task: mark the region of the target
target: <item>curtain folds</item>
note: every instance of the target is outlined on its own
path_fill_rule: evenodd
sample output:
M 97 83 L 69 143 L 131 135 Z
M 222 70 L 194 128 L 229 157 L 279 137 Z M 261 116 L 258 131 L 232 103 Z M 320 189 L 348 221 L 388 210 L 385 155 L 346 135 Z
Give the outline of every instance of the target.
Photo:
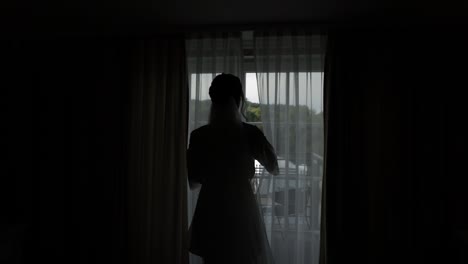
M 187 243 L 186 176 L 185 153 L 187 141 L 187 90 L 185 50 L 183 38 L 172 37 L 163 39 L 140 40 L 136 49 L 134 65 L 135 73 L 132 95 L 130 143 L 130 160 L 128 184 L 129 188 L 129 233 L 130 263 L 140 264 L 147 263 L 188 263 Z
M 280 175 L 261 178 L 264 190 L 260 189 L 259 202 L 263 208 L 265 221 L 276 263 L 319 263 L 320 229 L 320 213 L 324 147 L 323 142 L 323 105 L 322 98 L 324 53 L 326 40 L 324 36 L 305 32 L 254 32 L 255 68 L 257 77 L 263 129 L 266 136 L 275 148 L 279 159 Z
M 462 206 L 467 191 L 458 186 L 465 186 L 466 158 L 458 151 L 466 141 L 466 132 L 460 120 L 465 120 L 466 96 L 461 96 L 460 87 L 466 87 L 466 70 L 457 63 L 467 58 L 466 41 L 457 31 L 416 28 L 408 30 L 337 30 L 329 35 L 330 47 L 327 51 L 326 90 L 326 129 L 327 133 L 326 164 L 326 203 L 327 209 L 326 252 L 327 264 L 347 263 L 350 259 L 367 263 L 466 263 L 467 238 L 460 230 L 466 225 L 466 204 Z
M 322 192 L 321 215 L 320 238 L 320 245 L 319 264 L 328 264 L 328 250 L 327 243 L 328 245 L 327 232 L 327 191 L 328 187 L 327 180 L 328 176 L 327 175 L 328 151 L 327 153 L 328 145 L 329 122 L 330 108 L 330 90 L 329 88 L 332 82 L 334 74 L 333 68 L 334 64 L 332 63 L 334 54 L 333 37 L 327 36 L 326 50 L 325 54 L 324 63 L 323 103 L 323 107 L 324 143 L 324 150 Z
M 242 77 L 244 73 L 243 68 L 242 42 L 240 33 L 224 33 L 194 33 L 187 36 L 186 44 L 187 64 L 187 70 L 189 85 L 189 108 L 189 133 L 195 129 L 208 123 L 210 109 L 211 103 L 208 92 L 211 82 L 217 74 L 224 73 L 229 73 L 237 76 L 243 81 Z
M 242 82 L 244 79 L 243 60 L 242 41 L 240 32 L 217 32 L 215 33 L 195 33 L 188 35 L 186 39 L 187 73 L 189 85 L 189 118 L 188 131 L 189 133 L 195 129 L 208 123 L 211 105 L 211 101 L 209 97 L 208 90 L 214 77 L 218 74 L 223 73 L 229 73 L 240 77 Z M 191 222 L 196 205 L 199 190 L 188 190 L 188 221 Z M 203 262 L 197 255 L 190 254 L 190 264 L 196 264 Z

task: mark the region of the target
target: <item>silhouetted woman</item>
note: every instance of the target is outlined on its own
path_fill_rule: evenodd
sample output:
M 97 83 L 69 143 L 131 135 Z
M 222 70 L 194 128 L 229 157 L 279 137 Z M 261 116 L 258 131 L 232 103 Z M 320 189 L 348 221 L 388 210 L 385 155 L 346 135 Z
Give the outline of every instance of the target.
M 258 161 L 272 174 L 278 174 L 278 167 L 277 158 L 273 148 L 259 129 L 255 126 L 242 122 L 241 114 L 239 110 L 245 99 L 241 83 L 238 77 L 230 74 L 222 74 L 215 77 L 209 90 L 209 94 L 212 102 L 210 117 L 210 123 L 191 132 L 189 148 L 187 152 L 188 172 L 189 182 L 192 189 L 201 183 L 201 188 L 190 230 L 190 251 L 195 254 L 201 256 L 206 264 L 265 264 L 273 263 L 270 249 L 264 225 L 250 182 L 255 173 L 254 160 Z

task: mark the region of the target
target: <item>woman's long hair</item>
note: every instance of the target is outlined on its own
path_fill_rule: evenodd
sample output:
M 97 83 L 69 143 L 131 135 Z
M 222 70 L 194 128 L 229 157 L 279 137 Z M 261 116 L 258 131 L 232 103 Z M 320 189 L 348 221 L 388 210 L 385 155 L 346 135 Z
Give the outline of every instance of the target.
M 245 120 L 244 109 L 245 96 L 243 91 L 241 82 L 239 78 L 231 74 L 222 73 L 214 78 L 209 89 L 209 94 L 212 102 L 209 121 L 210 124 L 227 124 L 240 125 Z

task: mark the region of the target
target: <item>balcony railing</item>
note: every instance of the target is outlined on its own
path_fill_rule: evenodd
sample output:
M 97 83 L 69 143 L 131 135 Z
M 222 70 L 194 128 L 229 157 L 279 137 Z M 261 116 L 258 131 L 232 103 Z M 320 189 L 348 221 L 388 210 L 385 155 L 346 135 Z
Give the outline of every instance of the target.
M 280 171 L 279 175 L 274 176 L 268 173 L 260 164 L 256 162 L 255 175 L 252 181 L 252 187 L 254 191 L 266 225 L 271 227 L 272 232 L 280 232 L 283 238 L 289 232 L 302 232 L 319 234 L 320 224 L 320 209 L 323 167 L 323 157 L 313 152 L 312 166 L 298 165 L 287 163 L 291 166 L 280 166 Z M 279 164 L 287 164 L 284 159 L 279 159 Z

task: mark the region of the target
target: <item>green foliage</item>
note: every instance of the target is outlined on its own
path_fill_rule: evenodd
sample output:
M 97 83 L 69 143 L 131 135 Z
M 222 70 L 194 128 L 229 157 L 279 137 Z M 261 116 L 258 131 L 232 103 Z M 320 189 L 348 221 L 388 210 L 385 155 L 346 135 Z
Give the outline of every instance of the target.
M 261 122 L 261 109 L 260 104 L 256 103 L 253 103 L 247 100 L 246 101 L 244 106 L 245 110 L 245 115 L 247 120 L 245 121 L 250 122 Z

